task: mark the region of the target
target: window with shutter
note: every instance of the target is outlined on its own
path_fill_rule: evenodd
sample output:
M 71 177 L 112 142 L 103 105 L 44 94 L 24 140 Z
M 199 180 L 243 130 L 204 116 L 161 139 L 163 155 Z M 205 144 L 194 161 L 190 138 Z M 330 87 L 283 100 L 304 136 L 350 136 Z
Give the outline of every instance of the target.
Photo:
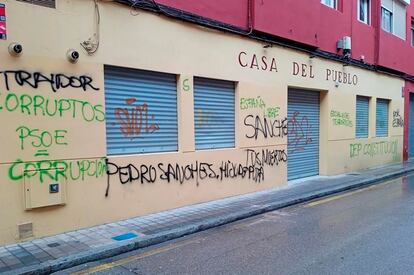
M 376 116 L 376 136 L 379 137 L 387 137 L 388 135 L 388 126 L 389 106 L 389 100 L 385 99 L 377 99 Z
M 233 82 L 203 78 L 194 78 L 194 105 L 195 145 L 197 150 L 207 149 L 230 148 L 235 148 L 235 87 Z
M 368 136 L 369 122 L 369 98 L 367 97 L 361 96 L 357 96 L 356 107 L 356 138 L 367 138 Z
M 104 74 L 105 80 L 105 107 L 107 142 L 107 155 L 131 154 L 160 152 L 178 151 L 177 97 L 176 75 L 142 70 L 109 66 L 105 66 Z

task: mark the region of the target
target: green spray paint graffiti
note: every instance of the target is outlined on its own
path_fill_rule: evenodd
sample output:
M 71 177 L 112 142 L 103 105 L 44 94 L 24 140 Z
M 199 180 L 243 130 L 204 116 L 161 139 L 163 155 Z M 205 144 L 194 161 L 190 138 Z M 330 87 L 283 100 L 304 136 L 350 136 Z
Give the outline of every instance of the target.
M 16 130 L 19 136 L 20 142 L 20 146 L 21 150 L 25 150 L 25 144 L 28 144 L 35 148 L 43 147 L 48 148 L 53 145 L 68 145 L 65 139 L 65 135 L 67 134 L 67 130 L 55 130 L 51 132 L 44 130 L 35 129 L 31 129 L 25 126 L 19 126 Z
M 255 98 L 241 98 L 240 101 L 240 109 L 244 110 L 246 109 L 259 108 L 263 109 L 266 108 L 266 105 L 262 98 L 259 96 Z
M 36 117 L 48 119 L 75 119 L 84 122 L 96 122 L 100 123 L 105 121 L 104 105 L 94 104 L 82 99 L 65 98 L 61 97 L 57 98 L 44 96 L 39 94 L 14 93 L 9 85 L 14 78 L 17 85 L 31 89 L 38 89 L 40 85 L 49 84 L 50 89 L 55 93 L 66 88 L 79 89 L 85 91 L 100 91 L 92 84 L 93 78 L 86 76 L 67 76 L 63 74 L 52 74 L 48 75 L 37 72 L 33 73 L 20 70 L 16 71 L 1 71 L 7 92 L 0 92 L 0 116 L 9 113 L 13 115 L 20 115 L 19 121 L 31 121 L 27 117 Z M 73 160 L 57 160 L 49 157 L 48 150 L 54 147 L 62 147 L 68 145 L 67 135 L 68 131 L 64 129 L 40 129 L 36 126 L 18 125 L 15 131 L 18 138 L 19 150 L 24 151 L 30 149 L 35 149 L 34 157 L 41 157 L 41 160 L 28 160 L 19 158 L 11 163 L 8 169 L 8 176 L 11 181 L 20 181 L 24 178 L 33 178 L 42 183 L 48 180 L 57 181 L 71 179 L 72 181 L 85 180 L 89 178 L 97 178 L 106 174 L 106 158 Z
M 13 181 L 21 181 L 24 177 L 29 178 L 38 177 L 39 181 L 42 183 L 48 180 L 54 181 L 67 180 L 69 179 L 73 181 L 83 181 L 89 178 L 99 178 L 106 174 L 106 158 L 102 158 L 96 159 L 73 160 L 69 161 L 61 160 L 51 160 L 29 161 L 25 161 L 18 159 L 12 164 L 10 166 L 8 172 L 9 179 Z
M 259 96 L 255 98 L 241 98 L 240 101 L 240 108 L 241 110 L 254 109 L 262 109 L 264 113 L 264 116 L 270 118 L 275 118 L 279 115 L 280 107 L 267 107 L 266 104 L 263 99 Z
M 63 98 L 55 99 L 48 98 L 41 95 L 34 95 L 34 96 L 26 94 L 18 95 L 12 92 L 4 94 L 0 93 L 0 112 L 5 111 L 12 113 L 20 113 L 24 115 L 33 116 L 56 117 L 71 117 L 75 119 L 79 118 L 87 122 L 103 122 L 105 119 L 104 108 L 101 104 L 95 105 L 83 100 Z
M 20 142 L 20 149 L 24 151 L 27 147 L 31 147 L 31 149 L 35 149 L 36 151 L 34 155 L 36 157 L 45 157 L 49 156 L 48 149 L 53 146 L 64 146 L 68 145 L 66 138 L 67 130 L 56 130 L 50 131 L 38 129 L 32 129 L 25 126 L 21 126 L 16 129 Z
M 331 109 L 330 116 L 334 125 L 337 126 L 353 127 L 353 124 L 351 120 L 350 119 L 350 114 L 347 112 L 339 112 Z
M 187 92 L 190 91 L 189 79 L 184 79 L 183 82 L 183 90 Z
M 362 156 L 368 156 L 372 158 L 375 157 L 380 156 L 393 155 L 395 161 L 398 156 L 398 143 L 397 139 L 392 141 L 386 141 L 374 142 L 365 144 L 361 143 L 356 143 L 350 144 L 350 158 L 356 158 Z

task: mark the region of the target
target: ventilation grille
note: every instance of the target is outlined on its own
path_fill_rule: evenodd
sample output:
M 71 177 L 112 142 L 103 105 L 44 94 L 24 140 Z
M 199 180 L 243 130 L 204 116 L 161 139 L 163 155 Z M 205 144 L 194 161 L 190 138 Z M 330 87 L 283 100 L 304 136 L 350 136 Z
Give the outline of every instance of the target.
M 19 239 L 25 239 L 33 236 L 33 224 L 31 223 L 26 223 L 22 224 L 18 224 L 18 231 Z
M 55 0 L 18 0 L 16 1 L 23 2 L 33 4 L 45 7 L 51 8 L 55 8 L 56 6 Z

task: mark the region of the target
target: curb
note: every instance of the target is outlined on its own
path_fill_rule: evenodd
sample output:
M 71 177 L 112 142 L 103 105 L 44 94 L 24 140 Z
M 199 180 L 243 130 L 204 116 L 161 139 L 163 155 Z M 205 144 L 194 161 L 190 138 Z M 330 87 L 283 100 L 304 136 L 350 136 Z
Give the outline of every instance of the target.
M 190 225 L 180 227 L 140 238 L 136 240 L 125 242 L 121 244 L 115 244 L 93 249 L 73 255 L 49 261 L 36 265 L 9 271 L 4 274 L 48 274 L 66 269 L 89 262 L 100 260 L 115 256 L 141 248 L 162 243 L 171 240 L 219 226 L 261 214 L 319 198 L 334 194 L 375 184 L 401 176 L 414 171 L 414 167 L 410 168 L 403 168 L 397 172 L 393 172 L 367 179 L 361 179 L 349 184 L 345 184 L 332 188 L 323 189 L 318 191 L 297 196 L 296 198 L 292 198 L 261 206 L 254 209 L 244 210 L 214 218 L 207 219 Z

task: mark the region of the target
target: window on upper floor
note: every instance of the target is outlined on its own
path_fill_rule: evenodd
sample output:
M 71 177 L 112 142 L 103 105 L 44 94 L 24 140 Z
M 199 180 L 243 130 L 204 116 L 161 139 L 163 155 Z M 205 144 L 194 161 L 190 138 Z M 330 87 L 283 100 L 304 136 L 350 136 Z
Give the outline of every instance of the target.
M 321 0 L 321 3 L 334 9 L 337 9 L 337 0 Z
M 392 26 L 393 19 L 393 15 L 392 11 L 389 10 L 383 7 L 382 6 L 381 13 L 381 21 L 382 29 L 386 31 L 391 33 L 393 30 L 393 24 Z
M 411 46 L 414 47 L 414 18 L 411 18 Z
M 368 0 L 358 0 L 358 20 L 364 23 L 369 24 L 370 24 L 370 1 Z
M 381 0 L 381 26 L 383 30 L 391 33 L 405 40 L 406 36 L 406 1 L 402 2 L 401 0 Z

